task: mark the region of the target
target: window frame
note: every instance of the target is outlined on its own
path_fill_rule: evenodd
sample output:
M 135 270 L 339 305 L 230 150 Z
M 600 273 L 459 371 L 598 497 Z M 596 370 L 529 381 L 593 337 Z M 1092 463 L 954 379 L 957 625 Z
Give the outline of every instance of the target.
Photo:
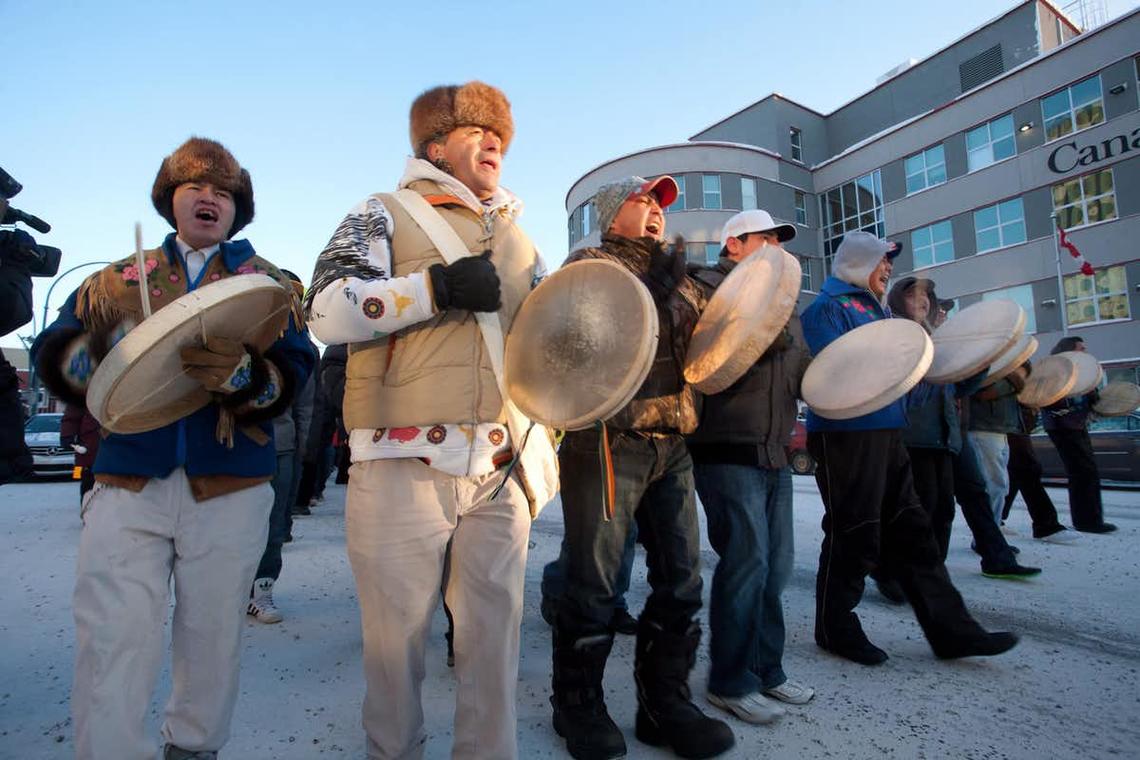
M 1021 196 L 1014 196 L 977 209 L 972 212 L 975 237 L 975 255 L 979 255 L 1025 243 L 1028 239 L 1028 232 L 1025 219 L 1024 201 Z M 1001 214 L 1001 206 L 1012 202 L 1017 201 L 1022 212 L 1018 220 L 1004 221 Z M 998 230 L 998 246 L 982 249 L 980 242 L 980 235 L 983 231 Z M 1022 224 L 1023 236 L 1021 240 L 1006 242 L 1004 232 L 1005 228 L 1014 225 L 1018 221 Z M 978 214 L 994 208 L 997 221 L 995 225 L 983 228 L 979 226 Z
M 956 259 L 956 252 L 954 246 L 953 226 L 950 219 L 945 219 L 911 230 L 910 237 L 913 266 L 914 272 L 952 262 Z M 936 251 L 940 245 L 944 246 L 948 241 L 950 249 L 950 258 L 943 260 L 937 260 Z M 919 246 L 915 241 L 914 235 L 924 231 L 929 231 L 931 243 Z M 918 259 L 919 250 L 929 249 L 931 253 L 931 263 L 919 264 Z M 943 227 L 950 232 L 948 238 L 940 241 L 934 240 L 934 229 Z
M 1016 124 L 1014 124 L 1013 113 L 1009 112 L 965 131 L 967 166 L 967 175 L 1001 162 L 1017 157 Z M 994 141 L 993 134 L 993 125 L 1004 119 L 1010 119 L 1011 131 L 1008 139 L 1012 140 L 1013 150 L 1011 155 L 999 159 L 994 157 L 993 145 L 997 142 L 1008 138 L 1004 137 Z M 983 147 L 969 149 L 970 134 L 985 128 L 987 140 Z M 971 155 L 983 149 L 989 149 L 990 161 L 972 169 L 970 159 Z
M 1120 218 L 1117 201 L 1115 194 L 1116 185 L 1113 171 L 1114 167 L 1101 168 L 1075 177 L 1067 177 L 1060 182 L 1050 186 L 1051 200 L 1053 204 L 1053 215 L 1059 225 L 1062 220 L 1061 211 L 1079 205 L 1082 211 L 1082 224 L 1061 227 L 1067 232 L 1084 228 L 1107 222 L 1114 221 Z M 1112 186 L 1109 192 L 1089 197 L 1085 197 L 1084 179 L 1094 176 L 1098 176 L 1104 173 L 1108 174 Z M 1093 222 L 1088 222 L 1088 206 L 1091 201 L 1097 201 L 1112 196 L 1113 216 L 1108 218 L 1101 218 Z M 1058 207 L 1056 197 L 1056 190 L 1066 186 L 1073 182 L 1077 183 L 1081 193 L 1080 203 L 1067 203 Z
M 791 146 L 791 159 L 796 162 L 803 163 L 802 130 L 793 126 L 789 126 L 789 135 Z
M 701 173 L 702 181 L 701 208 L 707 210 L 723 210 L 723 190 L 721 180 L 721 175 L 718 173 Z M 711 179 L 715 179 L 716 185 L 715 193 L 707 188 L 707 182 Z M 713 206 L 709 204 L 709 196 L 715 194 L 717 205 Z
M 1097 73 L 1065 86 L 1039 98 L 1039 111 L 1041 118 L 1041 126 L 1045 145 L 1105 123 L 1108 119 L 1105 110 L 1104 89 L 1099 70 Z M 1078 128 L 1076 121 L 1076 108 L 1073 103 L 1072 89 L 1093 79 L 1097 79 L 1102 120 Z M 1045 101 L 1056 96 L 1062 93 L 1067 93 L 1068 107 L 1067 113 L 1070 130 L 1053 137 L 1049 136 L 1047 123 L 1051 119 L 1045 115 Z M 1097 101 L 1093 100 L 1080 104 L 1081 108 Z M 1059 118 L 1059 115 L 1052 117 L 1053 121 Z
M 1071 328 L 1080 328 L 1091 326 L 1132 321 L 1131 306 L 1129 295 L 1126 264 L 1113 264 L 1096 268 L 1092 276 L 1077 272 L 1062 276 L 1062 296 L 1065 320 L 1065 324 Z M 1110 271 L 1117 268 L 1122 272 L 1123 286 L 1122 290 L 1101 292 L 1097 291 L 1096 274 L 1102 271 Z M 1100 300 L 1105 297 L 1122 296 L 1128 311 L 1128 316 L 1122 317 L 1102 318 L 1100 312 Z M 1069 306 L 1082 301 L 1091 301 L 1097 318 L 1091 321 L 1073 322 L 1070 317 Z M 1077 281 L 1081 278 L 1090 278 L 1093 283 L 1093 291 L 1091 295 L 1087 296 L 1080 295 L 1069 299 L 1067 284 L 1072 281 Z
M 807 194 L 803 191 L 794 188 L 793 196 L 795 223 L 801 226 L 808 226 L 807 209 Z
M 758 183 L 757 178 L 741 175 L 741 210 L 754 210 L 759 208 L 758 203 Z M 747 195 L 744 190 L 745 186 L 751 184 L 751 198 L 753 205 L 751 206 L 746 205 L 746 201 Z
M 870 232 L 881 238 L 885 237 L 884 211 L 885 203 L 882 188 L 881 169 L 878 168 L 833 187 L 819 194 L 820 222 L 824 245 L 823 256 L 823 278 L 831 275 L 831 264 L 835 252 L 846 232 L 858 229 Z M 853 216 L 846 215 L 843 201 L 844 191 L 850 185 L 853 196 L 857 207 Z M 871 202 L 870 207 L 864 208 L 862 202 L 864 196 L 859 190 L 867 191 L 866 184 L 870 184 Z M 839 217 L 833 216 L 831 206 L 834 201 Z M 864 223 L 864 218 L 869 216 L 871 221 Z
M 946 183 L 949 179 L 946 164 L 944 143 L 940 142 L 908 156 L 903 159 L 904 181 L 907 197 Z M 930 169 L 941 165 L 943 173 L 943 179 L 938 182 L 930 183 L 929 178 Z M 923 162 L 923 167 L 919 173 L 912 173 L 908 171 L 907 165 L 911 160 L 921 157 Z M 936 149 L 940 150 L 942 154 L 941 164 L 936 163 L 930 164 L 926 156 Z M 910 190 L 910 179 L 917 176 L 922 176 L 924 185 L 916 190 Z

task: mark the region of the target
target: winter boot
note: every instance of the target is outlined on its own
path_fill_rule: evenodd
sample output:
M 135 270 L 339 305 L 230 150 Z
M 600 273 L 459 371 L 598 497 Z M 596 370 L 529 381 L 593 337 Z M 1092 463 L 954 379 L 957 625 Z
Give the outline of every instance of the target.
M 700 626 L 692 621 L 684 634 L 666 631 L 643 615 L 639 623 L 636 646 L 635 666 L 638 706 L 636 721 L 636 736 L 640 741 L 653 746 L 670 746 L 677 755 L 683 758 L 712 758 L 732 748 L 735 742 L 734 734 L 726 723 L 706 716 L 692 703 L 688 680 L 700 641 Z
M 623 757 L 627 752 L 624 737 L 606 710 L 602 682 L 605 664 L 613 644 L 613 634 L 602 634 L 571 640 L 556 628 L 553 633 L 553 660 L 552 689 L 553 725 L 558 735 L 565 739 L 569 754 L 577 760 L 606 760 Z
M 282 621 L 283 616 L 275 606 L 272 594 L 274 579 L 266 577 L 255 580 L 252 595 L 247 607 L 247 614 L 254 617 L 261 623 L 276 623 Z

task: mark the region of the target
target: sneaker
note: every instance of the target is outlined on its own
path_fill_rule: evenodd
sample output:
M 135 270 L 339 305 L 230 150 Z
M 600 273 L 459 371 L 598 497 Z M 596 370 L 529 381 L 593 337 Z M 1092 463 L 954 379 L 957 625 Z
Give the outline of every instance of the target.
M 1079 541 L 1079 537 L 1076 532 L 1062 527 L 1049 534 L 1037 537 L 1037 540 L 1053 544 L 1070 545 Z
M 1014 560 L 1010 565 L 991 569 L 982 568 L 982 575 L 989 578 L 1002 579 L 1022 580 L 1039 575 L 1041 572 L 1041 568 L 1022 566 Z
M 254 581 L 253 593 L 247 608 L 247 614 L 255 618 L 262 623 L 277 623 L 283 621 L 283 616 L 275 606 L 272 595 L 274 579 L 270 578 L 260 578 Z
M 789 680 L 785 680 L 783 684 L 763 690 L 765 694 L 786 703 L 797 705 L 807 704 L 814 696 L 814 690 L 796 682 Z
M 778 704 L 766 698 L 761 693 L 752 693 L 737 697 L 723 697 L 710 692 L 706 695 L 709 703 L 747 722 L 755 724 L 767 724 L 775 721 L 785 714 L 785 710 Z

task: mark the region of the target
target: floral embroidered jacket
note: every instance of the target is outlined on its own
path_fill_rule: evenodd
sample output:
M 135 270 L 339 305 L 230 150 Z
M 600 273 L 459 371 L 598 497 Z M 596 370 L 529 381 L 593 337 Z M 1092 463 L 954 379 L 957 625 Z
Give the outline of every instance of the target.
M 231 450 L 217 440 L 218 404 L 211 404 L 180 420 L 151 432 L 129 435 L 109 433 L 101 443 L 94 467 L 97 479 L 139 491 L 150 478 L 168 476 L 174 469 L 184 466 L 196 499 L 208 498 L 270 480 L 276 468 L 276 458 L 271 421 L 255 425 L 265 434 L 255 439 L 239 427 Z M 79 329 L 92 332 L 142 320 L 138 269 L 133 256 L 113 263 L 87 279 L 65 302 L 56 320 L 38 336 L 32 350 L 34 362 L 39 349 L 55 331 Z M 273 264 L 257 256 L 248 240 L 226 242 L 210 257 L 196 279 L 189 281 L 172 233 L 160 248 L 144 251 L 153 312 L 200 285 L 241 274 L 264 273 L 285 284 L 290 282 Z M 316 364 L 307 338 L 299 329 L 299 312 L 265 355 L 283 372 L 289 372 L 296 387 L 302 386 Z

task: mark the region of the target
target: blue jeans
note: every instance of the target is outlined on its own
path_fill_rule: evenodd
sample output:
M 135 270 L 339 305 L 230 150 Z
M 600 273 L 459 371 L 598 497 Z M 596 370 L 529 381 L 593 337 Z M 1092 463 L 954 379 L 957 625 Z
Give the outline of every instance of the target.
M 668 631 L 686 631 L 701 605 L 700 539 L 693 486 L 692 462 L 681 435 L 647 436 L 628 431 L 612 435 L 610 447 L 617 486 L 613 520 L 604 520 L 599 459 L 599 436 L 596 429 L 568 432 L 559 450 L 566 546 L 565 585 L 557 616 L 557 630 L 570 640 L 609 632 L 621 568 L 634 521 L 646 555 L 650 593 L 640 617 L 643 623 L 653 623 Z
M 564 532 L 559 558 L 544 566 L 541 584 L 541 591 L 543 598 L 551 601 L 556 605 L 563 595 L 565 586 L 566 564 L 568 560 L 567 540 Z M 615 609 L 628 610 L 628 604 L 625 595 L 629 589 L 634 559 L 637 534 L 637 524 L 633 522 L 627 539 L 616 582 L 614 604 Z
M 289 530 L 291 506 L 295 498 L 297 480 L 295 476 L 296 451 L 286 451 L 277 453 L 277 470 L 271 482 L 274 493 L 274 500 L 269 519 L 269 528 L 266 545 L 254 579 L 269 577 L 275 580 L 279 578 L 282 566 L 282 547 Z
M 791 475 L 788 468 L 770 469 L 744 465 L 699 463 L 694 467 L 696 489 L 706 513 L 710 543 L 720 558 L 713 576 L 710 598 L 710 660 L 709 691 L 720 696 L 737 697 L 780 685 L 787 679 L 782 668 L 785 633 L 781 595 L 791 576 L 794 552 Z

